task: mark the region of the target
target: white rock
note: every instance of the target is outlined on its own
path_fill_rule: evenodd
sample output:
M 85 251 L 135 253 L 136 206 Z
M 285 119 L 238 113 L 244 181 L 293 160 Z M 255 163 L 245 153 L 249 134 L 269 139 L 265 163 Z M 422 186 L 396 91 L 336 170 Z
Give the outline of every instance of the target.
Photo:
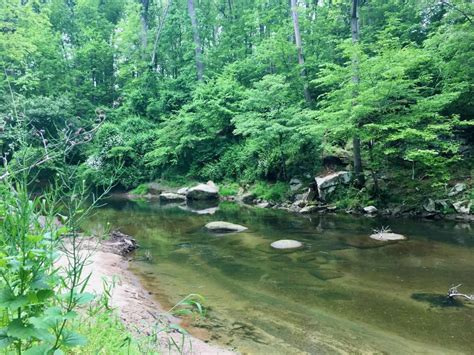
M 345 184 L 345 185 L 350 183 L 352 176 L 351 172 L 345 171 L 341 171 L 322 177 L 316 177 L 315 180 L 317 184 L 318 188 L 318 192 L 321 199 L 325 200 L 326 196 L 334 191 L 338 185 Z
M 436 212 L 436 205 L 434 200 L 430 198 L 429 198 L 427 202 L 424 205 L 423 203 L 423 208 L 428 212 Z
M 400 234 L 393 233 L 389 232 L 383 232 L 381 233 L 377 233 L 370 235 L 370 238 L 377 240 L 384 241 L 390 241 L 403 240 L 407 239 L 406 237 Z
M 219 191 L 219 187 L 212 181 L 211 180 L 206 183 L 206 184 L 211 187 L 217 190 L 218 191 Z
M 448 194 L 449 198 L 450 197 L 454 196 L 462 192 L 466 189 L 466 184 L 464 183 L 458 183 L 454 185 L 453 188 L 451 188 Z
M 464 200 L 466 201 L 460 201 L 453 203 L 453 206 L 456 211 L 457 212 L 461 214 L 469 214 L 472 205 L 472 201 Z
M 363 208 L 364 212 L 370 214 L 374 214 L 378 212 L 376 211 L 378 211 L 376 207 L 371 205 L 372 206 L 368 206 Z
M 209 184 L 198 184 L 198 185 L 191 188 L 186 192 L 186 196 L 188 199 L 195 200 L 204 200 L 217 199 L 218 197 L 218 188 L 214 185 L 213 187 Z
M 189 189 L 188 187 L 184 187 L 182 188 L 181 188 L 177 190 L 177 194 L 183 195 L 187 195 L 186 194 Z
M 174 193 L 161 193 L 159 196 L 160 200 L 163 201 L 183 201 L 187 198 L 183 195 Z
M 258 203 L 256 206 L 256 207 L 261 208 L 268 208 L 270 207 L 270 203 L 265 201 L 264 202 Z
M 214 232 L 239 232 L 249 229 L 245 227 L 240 225 L 222 221 L 214 221 L 216 222 L 211 222 L 206 224 L 205 227 L 207 229 Z
M 275 248 L 276 249 L 293 249 L 302 247 L 304 245 L 300 242 L 295 240 L 279 240 L 272 243 L 271 242 L 271 247 Z

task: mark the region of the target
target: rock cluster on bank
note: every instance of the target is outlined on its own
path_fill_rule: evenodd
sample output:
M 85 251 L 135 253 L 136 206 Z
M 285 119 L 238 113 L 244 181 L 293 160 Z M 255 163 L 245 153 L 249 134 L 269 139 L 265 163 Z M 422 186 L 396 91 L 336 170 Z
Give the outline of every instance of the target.
M 366 215 L 368 217 L 373 217 L 377 215 L 404 216 L 417 216 L 434 219 L 440 218 L 447 213 L 452 213 L 451 218 L 474 221 L 472 211 L 474 203 L 469 196 L 469 191 L 465 183 L 458 183 L 448 190 L 444 199 L 427 198 L 421 206 L 390 205 L 384 208 L 369 204 L 361 208 L 340 209 L 333 202 L 345 196 L 353 184 L 353 174 L 349 171 L 341 170 L 312 178 L 308 175 L 304 179 L 292 178 L 288 184 L 288 197 L 286 201 L 278 202 L 267 200 L 257 197 L 255 193 L 241 188 L 237 195 L 224 197 L 219 195 L 219 188 L 214 182 L 200 183 L 193 186 L 174 189 L 167 188 L 159 183 L 150 183 L 147 197 L 158 197 L 162 203 L 180 203 L 184 209 L 201 214 L 214 214 L 218 209 L 217 204 L 218 200 L 234 201 L 264 209 L 268 208 L 279 209 L 308 215 L 316 213 L 328 213 L 340 210 L 347 213 Z M 208 202 L 208 206 L 195 207 L 190 204 Z M 370 178 L 367 182 L 369 186 Z

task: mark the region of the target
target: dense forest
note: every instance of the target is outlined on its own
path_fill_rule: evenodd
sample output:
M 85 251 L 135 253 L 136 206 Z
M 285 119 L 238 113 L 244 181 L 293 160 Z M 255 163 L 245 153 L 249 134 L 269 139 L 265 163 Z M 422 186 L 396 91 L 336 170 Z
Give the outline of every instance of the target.
M 51 176 L 60 165 L 79 166 L 82 177 L 94 186 L 106 186 L 112 181 L 127 189 L 155 179 L 234 181 L 244 185 L 266 180 L 271 183 L 316 175 L 336 166 L 354 170 L 356 190 L 366 185 L 364 199 L 383 199 L 395 195 L 391 189 L 413 196 L 444 191 L 448 182 L 467 178 L 472 174 L 474 53 L 473 2 L 468 0 L 363 0 L 359 1 L 237 0 L 44 0 L 28 1 L 6 0 L 0 8 L 0 57 L 2 72 L 0 84 L 1 153 L 10 159 L 18 146 L 16 136 L 20 119 L 27 134 L 28 155 L 31 161 L 41 160 L 45 141 L 56 140 L 67 132 L 94 132 L 85 143 L 72 147 L 62 163 L 51 160 L 39 167 L 41 177 Z
M 474 0 L 1 0 L 0 13 L 0 348 L 9 354 L 90 354 L 155 353 L 158 348 L 183 353 L 185 330 L 160 314 L 151 292 L 141 288 L 124 263 L 140 260 L 149 281 L 162 266 L 172 281 L 159 284 L 159 292 L 168 287 L 182 299 L 162 314 L 205 317 L 204 297 L 193 292 L 226 291 L 212 300 L 239 314 L 227 332 L 218 319 L 215 329 L 252 342 L 252 351 L 291 340 L 290 352 L 336 352 L 338 340 L 343 353 L 379 353 L 393 345 L 396 352 L 430 352 L 416 336 L 459 353 L 470 346 L 468 334 L 473 307 L 465 307 L 453 298 L 474 301 L 474 296 L 460 293 L 461 282 L 472 288 L 472 239 L 470 223 L 474 210 Z M 448 214 L 464 222 L 445 228 L 395 222 L 396 234 L 377 217 L 413 215 L 434 219 Z M 124 277 L 121 307 L 129 307 L 130 326 L 111 304 L 117 274 Z M 330 198 L 307 197 L 321 187 L 317 179 L 344 176 L 344 190 L 329 183 Z M 272 207 L 303 213 L 343 211 L 375 218 L 319 215 L 313 219 L 263 208 Z M 90 216 L 104 196 L 134 189 L 116 207 L 111 203 L 99 210 L 96 221 Z M 130 200 L 146 193 L 152 184 L 172 187 L 160 190 L 158 204 Z M 282 317 L 268 323 L 267 332 L 279 331 L 266 343 L 252 333 L 264 324 L 265 313 Z M 192 209 L 192 201 L 207 193 L 218 206 Z M 373 332 L 354 332 L 356 324 L 372 321 Z M 228 202 L 247 196 L 259 209 Z M 331 311 L 338 322 L 324 334 L 318 327 L 329 323 Z M 111 231 L 110 218 L 115 216 L 115 224 L 133 231 Z M 378 348 L 378 337 L 396 335 L 391 341 Z M 202 341 L 198 353 L 208 353 L 213 346 Z M 405 348 L 397 347 L 403 338 L 417 340 Z M 138 248 L 137 240 L 145 245 L 141 253 L 123 259 Z M 140 331 L 145 315 L 154 326 Z M 292 256 L 277 254 L 282 248 L 296 251 Z M 241 317 L 246 313 L 255 315 L 253 323 Z M 289 326 L 301 321 L 300 334 Z M 375 348 L 365 347 L 369 334 Z M 162 204 L 179 201 L 165 211 Z M 101 292 L 89 292 L 93 282 Z M 454 304 L 456 312 L 442 313 Z M 230 221 L 210 221 L 218 216 Z M 221 238 L 223 229 L 231 238 Z

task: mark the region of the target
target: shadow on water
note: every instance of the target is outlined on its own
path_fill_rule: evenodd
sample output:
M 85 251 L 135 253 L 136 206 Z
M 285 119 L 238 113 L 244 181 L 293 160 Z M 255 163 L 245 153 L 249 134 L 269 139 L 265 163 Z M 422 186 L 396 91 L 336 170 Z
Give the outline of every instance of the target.
M 414 300 L 427 303 L 432 307 L 450 308 L 448 307 L 460 308 L 465 307 L 463 301 L 454 298 L 450 298 L 445 295 L 436 294 L 432 293 L 413 293 L 411 296 Z

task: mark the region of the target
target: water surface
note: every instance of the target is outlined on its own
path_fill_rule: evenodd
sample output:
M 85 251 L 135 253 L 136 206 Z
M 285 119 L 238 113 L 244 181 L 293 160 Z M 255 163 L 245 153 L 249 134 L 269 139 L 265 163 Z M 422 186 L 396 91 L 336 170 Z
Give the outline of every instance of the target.
M 462 283 L 465 293 L 474 293 L 474 226 L 465 223 L 416 221 L 403 219 L 391 220 L 339 215 L 317 215 L 306 217 L 279 211 L 247 208 L 224 202 L 213 215 L 199 215 L 195 211 L 209 206 L 186 207 L 175 205 L 161 205 L 157 202 L 137 202 L 115 199 L 99 210 L 89 221 L 91 228 L 101 230 L 107 223 L 136 238 L 141 247 L 131 264 L 132 269 L 165 307 L 173 305 L 188 293 L 198 293 L 206 297 L 206 304 L 210 307 L 208 319 L 194 323 L 191 331 L 204 338 L 230 346 L 243 353 L 262 354 L 313 353 L 385 353 L 396 354 L 419 353 L 472 353 L 474 342 L 474 305 L 464 302 L 448 303 L 444 296 L 451 285 Z M 207 222 L 221 220 L 248 226 L 248 231 L 234 234 L 218 235 L 205 231 L 203 227 Z M 389 225 L 394 232 L 407 235 L 408 241 L 387 243 L 369 240 L 372 229 Z M 304 243 L 304 248 L 290 252 L 273 250 L 269 244 L 279 239 L 295 239 Z

